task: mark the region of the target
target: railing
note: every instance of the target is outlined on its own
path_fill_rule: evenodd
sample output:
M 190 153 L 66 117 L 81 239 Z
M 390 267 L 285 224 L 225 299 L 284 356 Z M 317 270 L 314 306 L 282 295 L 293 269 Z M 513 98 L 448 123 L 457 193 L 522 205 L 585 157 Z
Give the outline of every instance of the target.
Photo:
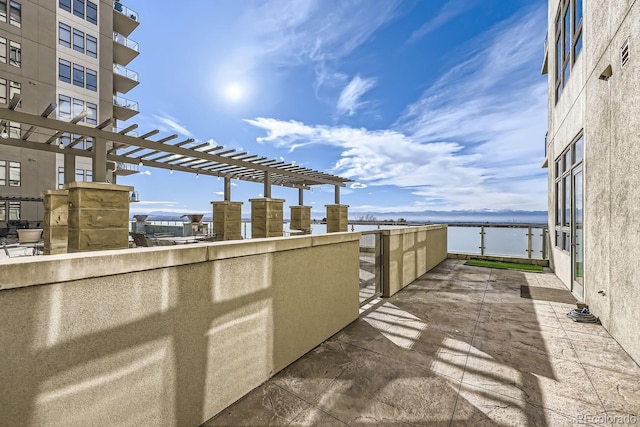
M 122 35 L 116 32 L 113 32 L 113 40 L 118 43 L 138 52 L 139 52 L 139 44 L 133 40 L 129 39 Z
M 470 254 L 528 259 L 548 260 L 548 247 L 547 242 L 548 226 L 541 224 L 448 224 L 448 253 Z
M 139 76 L 137 72 L 128 69 L 118 64 L 113 64 L 113 69 L 114 73 L 116 73 L 127 78 L 135 81 L 139 81 Z
M 113 98 L 113 102 L 115 106 L 119 106 L 125 108 L 137 111 L 139 111 L 139 107 L 138 102 L 134 101 L 132 101 L 123 97 L 115 95 Z
M 115 1 L 114 0 L 113 5 L 114 10 L 130 18 L 135 21 L 138 21 L 139 16 L 138 13 L 125 6 L 121 3 L 119 1 Z
M 360 260 L 359 275 L 359 294 L 360 306 L 365 305 L 382 294 L 382 256 L 383 252 L 382 235 L 382 230 L 375 230 L 373 231 L 364 231 L 360 240 L 360 249 L 359 256 Z
M 120 170 L 137 171 L 135 172 L 139 171 L 139 166 L 136 164 L 132 164 L 121 162 L 117 162 L 117 169 Z

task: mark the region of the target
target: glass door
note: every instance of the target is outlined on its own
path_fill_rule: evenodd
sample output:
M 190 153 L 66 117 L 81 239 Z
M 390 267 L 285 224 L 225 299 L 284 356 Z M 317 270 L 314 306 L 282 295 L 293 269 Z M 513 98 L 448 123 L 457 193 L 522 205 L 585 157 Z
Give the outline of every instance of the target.
M 583 176 L 581 164 L 579 167 L 575 168 L 572 174 L 572 221 L 571 234 L 572 240 L 571 244 L 572 266 L 572 292 L 579 301 L 584 301 L 584 256 L 583 233 Z

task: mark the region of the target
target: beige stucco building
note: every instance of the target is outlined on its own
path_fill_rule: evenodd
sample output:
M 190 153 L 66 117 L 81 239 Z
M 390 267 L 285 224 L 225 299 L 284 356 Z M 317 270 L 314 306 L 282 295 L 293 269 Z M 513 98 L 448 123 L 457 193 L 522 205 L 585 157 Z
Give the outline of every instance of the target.
M 41 114 L 49 104 L 57 106 L 50 116 L 64 121 L 76 120 L 93 127 L 98 126 L 112 117 L 106 128 L 110 130 L 121 126 L 119 122 L 133 117 L 138 111 L 138 104 L 121 96 L 138 85 L 138 74 L 125 68 L 138 54 L 138 44 L 128 38 L 138 25 L 138 14 L 117 1 L 105 0 L 0 0 L 0 108 L 12 108 L 28 113 Z M 43 221 L 41 192 L 62 187 L 65 182 L 92 181 L 92 160 L 89 150 L 86 158 L 0 145 L 0 227 L 4 227 L 9 220 Z M 81 139 L 67 133 L 62 133 L 54 138 L 38 134 L 28 135 L 29 130 L 20 128 L 19 124 L 1 123 L 0 135 L 4 138 L 26 139 L 58 145 L 91 148 L 91 138 Z M 17 93 L 22 98 L 18 106 L 11 106 L 11 100 Z
M 589 1 L 583 0 L 549 0 L 548 29 L 543 72 L 548 74 L 548 129 L 545 164 L 549 172 L 549 221 L 551 241 L 551 262 L 556 273 L 577 298 L 587 303 L 592 313 L 599 317 L 603 325 L 636 361 L 640 361 L 640 341 L 638 311 L 640 304 L 640 239 L 640 168 L 636 165 L 640 155 L 640 134 L 637 129 L 640 118 L 640 70 L 638 56 L 640 17 L 640 4 L 634 0 Z

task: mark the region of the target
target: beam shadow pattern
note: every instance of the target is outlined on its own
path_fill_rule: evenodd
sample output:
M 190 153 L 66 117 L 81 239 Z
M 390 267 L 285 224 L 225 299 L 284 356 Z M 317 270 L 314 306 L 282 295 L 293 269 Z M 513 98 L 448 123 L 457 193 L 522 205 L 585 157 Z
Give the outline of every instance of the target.
M 449 259 L 389 299 L 377 299 L 362 308 L 359 319 L 204 424 L 208 427 L 221 425 L 248 426 L 279 425 L 496 425 L 574 425 L 591 417 L 613 417 L 636 416 L 640 413 L 640 368 L 600 325 L 574 323 L 564 315 L 576 306 L 570 303 L 520 298 L 520 287 L 554 289 L 560 294 L 565 288 L 555 275 L 498 270 L 463 265 L 463 261 Z

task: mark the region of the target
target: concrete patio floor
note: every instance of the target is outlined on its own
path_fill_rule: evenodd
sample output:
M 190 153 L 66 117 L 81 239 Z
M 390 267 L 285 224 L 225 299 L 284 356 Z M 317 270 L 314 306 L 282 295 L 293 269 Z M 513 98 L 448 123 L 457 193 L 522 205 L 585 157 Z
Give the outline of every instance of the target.
M 601 325 L 575 323 L 565 315 L 576 306 L 567 302 L 568 291 L 553 274 L 529 273 L 465 266 L 464 261 L 447 260 L 391 298 L 374 301 L 364 308 L 359 319 L 204 424 L 208 426 L 321 425 L 495 425 L 524 426 L 637 424 L 640 413 L 640 369 Z M 533 299 L 520 297 L 521 285 L 531 286 Z

